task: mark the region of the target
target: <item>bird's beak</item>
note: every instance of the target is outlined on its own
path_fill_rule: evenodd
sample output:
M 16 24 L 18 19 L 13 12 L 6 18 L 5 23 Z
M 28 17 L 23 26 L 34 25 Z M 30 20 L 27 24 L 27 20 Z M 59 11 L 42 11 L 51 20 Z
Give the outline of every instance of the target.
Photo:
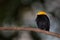
M 39 15 L 47 15 L 45 11 L 40 11 L 36 14 Z

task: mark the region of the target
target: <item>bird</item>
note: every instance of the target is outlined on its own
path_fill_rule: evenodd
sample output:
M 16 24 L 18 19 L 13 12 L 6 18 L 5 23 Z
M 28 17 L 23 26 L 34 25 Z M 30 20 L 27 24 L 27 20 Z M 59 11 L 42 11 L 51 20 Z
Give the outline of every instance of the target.
M 36 23 L 38 28 L 42 30 L 49 31 L 50 27 L 50 22 L 49 17 L 48 17 L 46 12 L 44 11 L 39 11 L 37 14 L 36 19 Z

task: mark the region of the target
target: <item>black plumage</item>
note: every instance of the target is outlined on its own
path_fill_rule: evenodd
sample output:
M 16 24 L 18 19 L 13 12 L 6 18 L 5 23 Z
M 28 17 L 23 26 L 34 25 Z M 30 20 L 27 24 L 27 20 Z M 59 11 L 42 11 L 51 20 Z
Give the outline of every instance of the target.
M 36 22 L 36 23 L 38 27 L 39 28 L 43 30 L 49 31 L 50 27 L 50 23 L 49 19 L 47 15 L 37 15 Z

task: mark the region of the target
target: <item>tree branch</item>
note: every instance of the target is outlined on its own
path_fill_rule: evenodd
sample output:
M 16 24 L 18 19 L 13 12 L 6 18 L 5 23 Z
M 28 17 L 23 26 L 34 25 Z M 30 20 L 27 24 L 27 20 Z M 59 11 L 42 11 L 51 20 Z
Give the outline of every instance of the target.
M 47 34 L 53 36 L 60 38 L 60 34 L 54 33 L 55 32 L 50 32 L 43 30 L 36 28 L 30 28 L 26 27 L 28 28 L 24 27 L 0 27 L 0 30 L 17 30 L 24 31 L 22 30 L 28 31 L 32 31 L 42 33 Z

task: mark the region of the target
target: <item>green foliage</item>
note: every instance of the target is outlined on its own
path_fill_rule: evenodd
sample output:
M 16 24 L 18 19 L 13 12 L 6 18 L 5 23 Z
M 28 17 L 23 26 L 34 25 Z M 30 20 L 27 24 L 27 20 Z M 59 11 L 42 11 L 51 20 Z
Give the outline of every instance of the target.
M 36 32 L 31 31 L 31 33 L 33 40 L 41 40 L 40 36 L 38 36 Z
M 0 24 L 2 24 L 4 22 L 11 23 L 9 22 L 16 21 L 15 18 L 15 17 L 18 12 L 17 13 L 18 7 L 20 4 L 20 0 L 10 0 L 6 3 L 8 4 L 4 4 L 6 5 L 0 7 Z

